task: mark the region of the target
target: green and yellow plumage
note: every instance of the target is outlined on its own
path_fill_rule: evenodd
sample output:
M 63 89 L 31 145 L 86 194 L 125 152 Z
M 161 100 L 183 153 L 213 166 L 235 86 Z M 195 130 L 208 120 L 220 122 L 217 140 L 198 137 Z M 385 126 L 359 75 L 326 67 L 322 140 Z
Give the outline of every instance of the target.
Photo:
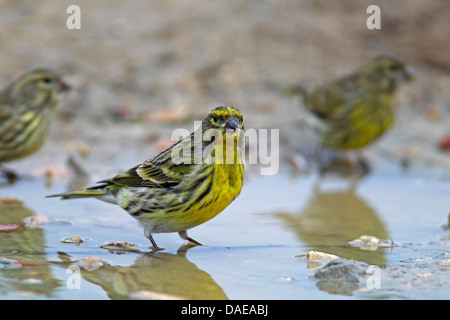
M 31 154 L 40 148 L 48 135 L 50 122 L 54 108 L 60 97 L 60 93 L 69 89 L 69 86 L 63 82 L 59 74 L 53 71 L 44 69 L 36 69 L 26 74 L 8 86 L 5 90 L 0 93 L 0 163 L 6 162 L 22 158 Z
M 378 57 L 361 68 L 357 73 L 322 86 L 318 86 L 310 90 L 300 87 L 294 87 L 284 91 L 293 94 L 300 94 L 303 98 L 305 107 L 314 115 L 319 124 L 316 128 L 321 142 L 325 146 L 336 149 L 359 149 L 372 143 L 387 131 L 392 125 L 394 121 L 394 95 L 400 85 L 412 78 L 412 70 L 399 60 L 388 57 Z
M 145 233 L 157 251 L 158 247 L 152 237 L 152 233 L 178 232 L 182 238 L 197 243 L 196 241 L 188 237 L 186 230 L 190 229 L 211 219 L 226 208 L 240 193 L 243 182 L 243 144 L 244 134 L 243 115 L 234 107 L 219 107 L 212 110 L 204 120 L 200 129 L 163 151 L 159 155 L 107 180 L 101 181 L 95 186 L 86 189 L 54 195 L 66 199 L 92 197 L 119 205 L 144 226 Z M 199 149 L 202 155 L 201 159 L 197 158 Z

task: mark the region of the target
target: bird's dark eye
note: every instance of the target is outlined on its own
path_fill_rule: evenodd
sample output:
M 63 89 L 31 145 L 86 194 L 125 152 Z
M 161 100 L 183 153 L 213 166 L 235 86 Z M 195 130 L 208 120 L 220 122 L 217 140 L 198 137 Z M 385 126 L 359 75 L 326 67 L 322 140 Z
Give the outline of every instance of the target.
M 52 79 L 47 77 L 48 78 L 43 78 L 43 80 L 42 81 L 47 84 L 48 84 L 52 83 Z
M 215 116 L 214 115 L 213 120 L 214 122 L 218 122 L 218 118 Z

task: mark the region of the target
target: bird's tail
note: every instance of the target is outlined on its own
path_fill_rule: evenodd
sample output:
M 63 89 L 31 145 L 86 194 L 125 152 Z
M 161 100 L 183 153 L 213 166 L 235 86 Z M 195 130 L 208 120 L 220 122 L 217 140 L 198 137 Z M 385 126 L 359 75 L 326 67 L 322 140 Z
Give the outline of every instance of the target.
M 309 91 L 310 88 L 306 86 L 302 85 L 282 85 L 277 88 L 279 92 L 285 96 L 289 97 L 289 98 L 298 100 L 303 106 L 305 106 L 309 103 L 307 103 Z
M 265 87 L 269 90 L 280 93 L 281 94 L 291 98 L 298 97 L 303 100 L 304 100 L 307 94 L 307 87 L 299 84 L 282 84 L 271 82 L 265 82 Z
M 307 89 L 303 86 L 299 85 L 295 85 L 287 86 L 289 85 L 285 85 L 283 86 L 279 86 L 278 88 L 280 92 L 287 96 L 294 97 L 294 96 L 298 96 L 303 99 L 305 99 L 307 93 Z
M 108 180 L 103 180 L 105 181 L 100 181 L 95 185 L 91 187 L 84 189 L 72 191 L 56 194 L 45 196 L 48 197 L 60 197 L 62 201 L 68 199 L 89 198 L 96 198 L 104 201 L 111 202 L 116 202 L 110 200 L 111 194 L 110 189 L 112 186 L 113 190 L 112 182 Z
M 48 197 L 61 197 L 61 200 L 71 199 L 84 198 L 100 198 L 109 194 L 105 192 L 97 190 L 89 190 L 85 189 L 83 190 L 79 190 L 62 193 L 45 196 Z

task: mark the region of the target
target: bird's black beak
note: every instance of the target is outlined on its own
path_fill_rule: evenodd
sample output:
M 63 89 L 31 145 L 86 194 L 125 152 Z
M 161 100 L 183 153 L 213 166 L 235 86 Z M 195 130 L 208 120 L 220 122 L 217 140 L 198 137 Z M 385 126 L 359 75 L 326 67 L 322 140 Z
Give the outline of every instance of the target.
M 234 118 L 232 118 L 226 122 L 225 126 L 225 130 L 231 130 L 236 131 L 236 130 L 238 127 L 238 121 Z

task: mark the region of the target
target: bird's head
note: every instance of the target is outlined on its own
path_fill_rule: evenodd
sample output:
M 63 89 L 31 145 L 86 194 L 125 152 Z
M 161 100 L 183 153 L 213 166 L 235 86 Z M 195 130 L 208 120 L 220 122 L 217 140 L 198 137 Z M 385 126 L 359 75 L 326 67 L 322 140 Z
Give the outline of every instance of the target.
M 406 82 L 410 81 L 414 79 L 414 71 L 411 66 L 407 65 L 399 60 L 391 57 L 378 57 L 366 65 L 363 69 L 363 77 L 367 77 L 368 80 L 375 84 L 380 88 L 391 91 L 393 91 L 400 85 Z
M 204 161 L 208 163 L 212 161 L 219 163 L 233 164 L 242 163 L 242 159 L 245 135 L 244 131 L 243 116 L 240 111 L 233 107 L 222 106 L 212 110 L 202 122 L 202 131 L 201 140 L 204 158 Z
M 225 106 L 221 106 L 212 110 L 205 119 L 202 124 L 204 129 L 214 129 L 221 130 L 222 134 L 233 135 L 240 131 L 244 129 L 243 119 L 243 115 L 240 111 L 233 107 Z
M 37 69 L 27 73 L 12 84 L 10 88 L 9 88 L 11 96 L 17 101 L 24 103 L 30 106 L 40 107 L 53 106 L 58 100 L 61 93 L 70 89 L 70 86 L 65 82 L 64 82 L 59 74 L 51 70 L 43 69 Z

